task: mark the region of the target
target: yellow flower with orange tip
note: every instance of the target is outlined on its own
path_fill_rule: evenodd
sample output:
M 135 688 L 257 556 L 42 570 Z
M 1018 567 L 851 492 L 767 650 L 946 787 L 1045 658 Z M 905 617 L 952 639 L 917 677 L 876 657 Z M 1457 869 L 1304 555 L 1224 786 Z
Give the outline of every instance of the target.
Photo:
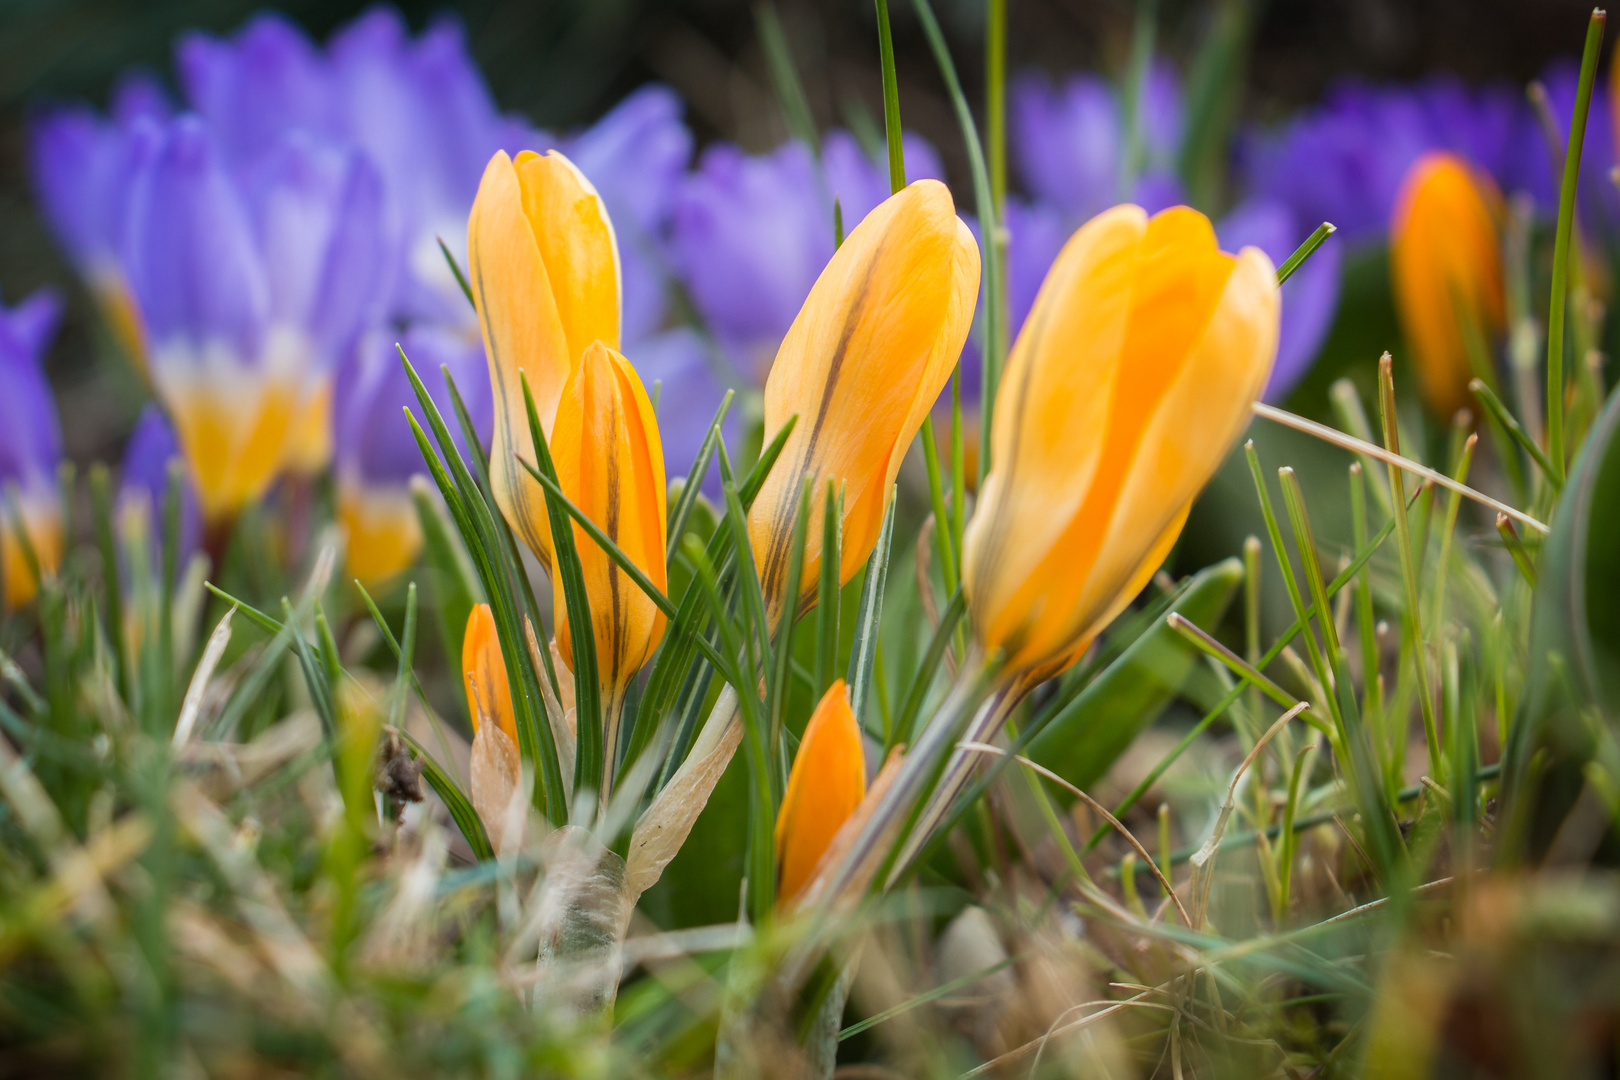
M 661 591 L 666 589 L 666 485 L 662 447 L 652 405 L 637 374 L 625 358 L 599 340 L 588 347 L 562 389 L 549 442 L 561 489 Z M 663 637 L 665 615 L 576 522 L 572 529 L 591 609 L 599 680 L 608 693 L 604 759 L 610 769 L 616 761 L 617 720 L 625 689 Z M 562 657 L 573 669 L 572 626 L 561 586 L 553 586 L 557 646 Z
M 866 779 L 861 733 L 852 710 L 845 681 L 836 680 L 821 699 L 808 722 L 795 757 L 775 827 L 775 841 L 779 873 L 777 895 L 779 905 L 797 897 L 811 881 L 821 859 L 837 833 L 865 797 Z
M 1005 676 L 1037 681 L 1067 667 L 1146 583 L 1173 545 L 1193 500 L 1244 428 L 1271 370 L 1278 341 L 1279 300 L 1274 266 L 1261 251 L 1248 247 L 1236 256 L 1221 252 L 1207 217 L 1180 206 L 1150 217 L 1139 207 L 1123 204 L 1092 219 L 1071 237 L 1050 269 L 1008 361 L 993 417 L 992 465 L 964 540 L 964 587 L 979 645 L 1003 658 Z
M 517 731 L 510 687 L 492 610 L 488 604 L 473 605 L 465 628 L 462 655 L 462 667 L 468 707 L 476 735 L 492 718 L 516 747 Z
M 1394 298 L 1415 363 L 1423 398 L 1438 413 L 1448 417 L 1468 403 L 1468 383 L 1475 373 L 1470 363 L 1467 334 L 1478 334 L 1484 348 L 1504 324 L 1503 282 L 1498 243 L 1498 195 L 1492 183 L 1453 153 L 1430 153 L 1418 160 L 1406 174 L 1391 225 L 1391 267 Z
M 597 341 L 616 351 L 620 343 L 620 271 L 616 240 L 604 204 L 588 180 L 556 150 L 542 156 L 526 150 L 513 159 L 498 151 L 486 166 L 468 223 L 469 283 L 480 321 L 495 402 L 495 428 L 489 468 L 494 496 L 508 522 L 547 567 L 551 564 L 549 527 L 543 490 L 517 463 L 516 454 L 533 460 L 522 382 L 525 376 L 545 435 L 549 440 L 564 386 L 589 345 Z
M 980 267 L 977 243 L 956 213 L 949 191 L 935 180 L 918 180 L 880 204 L 850 234 L 822 272 L 780 346 L 765 387 L 764 434 L 767 443 L 795 413 L 799 419 L 750 511 L 749 529 L 756 562 L 773 614 L 792 596 L 801 608 L 813 600 L 820 571 L 824 493 L 829 479 L 843 485 L 840 581 L 847 582 L 865 562 L 877 540 L 890 490 L 906 452 L 953 369 L 966 338 L 977 297 Z M 804 480 L 811 479 L 814 494 L 801 578 L 795 585 L 784 582 Z

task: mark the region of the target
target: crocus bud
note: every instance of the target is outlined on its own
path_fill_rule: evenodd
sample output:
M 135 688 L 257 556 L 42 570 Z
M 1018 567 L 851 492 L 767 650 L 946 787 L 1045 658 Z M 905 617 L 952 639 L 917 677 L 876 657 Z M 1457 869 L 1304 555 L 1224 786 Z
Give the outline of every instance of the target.
M 468 707 L 475 733 L 481 730 L 492 720 L 516 745 L 517 737 L 515 716 L 507 674 L 492 610 L 488 604 L 476 604 L 471 610 L 464 634 L 462 664 Z
M 1038 678 L 1057 673 L 1074 660 L 1152 575 L 1178 535 L 1192 501 L 1243 429 L 1270 373 L 1278 342 L 1279 304 L 1274 265 L 1255 247 L 1234 256 L 1221 252 L 1207 217 L 1181 206 L 1151 217 L 1134 205 L 1122 205 L 1095 217 L 1073 235 L 1053 264 L 1010 356 L 994 411 L 993 464 L 964 540 L 964 586 L 980 648 L 1002 655 L 1005 675 Z
M 1439 414 L 1449 417 L 1468 402 L 1468 383 L 1473 376 L 1466 335 L 1478 333 L 1483 348 L 1504 325 L 1504 303 L 1495 206 L 1500 199 L 1492 183 L 1453 153 L 1431 153 L 1418 160 L 1406 174 L 1391 225 L 1391 266 L 1394 297 L 1405 335 L 1412 350 L 1423 398 Z
M 498 151 L 486 167 L 468 222 L 469 282 L 482 329 L 495 405 L 495 428 L 490 460 L 491 483 L 496 502 L 515 531 L 549 568 L 551 547 L 543 489 L 524 472 L 515 455 L 533 460 L 522 382 L 525 376 L 545 434 L 549 440 L 565 384 L 587 347 L 598 340 L 612 350 L 620 345 L 619 259 L 613 229 L 602 200 L 587 179 L 565 157 L 554 151 L 542 156 L 526 151 L 513 159 Z
M 468 706 L 474 729 L 469 762 L 469 795 L 497 853 L 504 856 L 522 845 L 526 818 L 515 718 L 509 683 L 493 614 L 487 603 L 472 607 L 464 635 L 462 663 Z
M 666 485 L 662 449 L 651 403 L 635 371 L 624 357 L 600 341 L 587 348 L 562 390 L 549 444 L 562 490 L 660 590 L 666 589 Z M 575 523 L 573 540 L 581 563 L 592 617 L 599 678 L 608 698 L 608 730 L 604 759 L 611 766 L 616 760 L 618 706 L 628 685 L 663 637 L 665 617 L 604 550 Z M 554 614 L 559 653 L 572 669 L 574 625 L 567 612 L 563 588 L 554 586 Z
M 919 180 L 881 203 L 850 234 L 822 272 L 783 341 L 768 378 L 764 398 L 764 438 L 768 442 L 795 413 L 799 418 L 749 514 L 749 529 L 756 562 L 773 614 L 790 602 L 801 609 L 813 601 L 820 572 L 823 500 L 828 480 L 843 485 L 840 581 L 847 582 L 866 561 L 879 535 L 887 497 L 904 456 L 956 363 L 969 329 L 977 295 L 980 265 L 977 244 L 957 215 L 948 188 L 934 180 Z M 784 581 L 793 542 L 793 524 L 806 478 L 814 491 L 801 578 L 796 584 Z
M 63 456 L 56 408 L 43 369 L 43 357 L 55 333 L 61 309 L 60 299 L 49 291 L 37 293 L 11 310 L 0 307 L 0 612 L 26 604 L 36 593 L 40 577 L 55 571 L 63 546 L 61 511 L 56 472 Z M 32 566 L 18 535 L 26 535 L 38 566 Z
M 852 814 L 865 796 L 866 780 L 861 735 L 844 681 L 838 679 L 825 693 L 808 722 L 795 757 L 775 827 L 775 841 L 779 873 L 777 896 L 782 905 L 792 900 L 809 884 L 821 859 L 845 820 Z

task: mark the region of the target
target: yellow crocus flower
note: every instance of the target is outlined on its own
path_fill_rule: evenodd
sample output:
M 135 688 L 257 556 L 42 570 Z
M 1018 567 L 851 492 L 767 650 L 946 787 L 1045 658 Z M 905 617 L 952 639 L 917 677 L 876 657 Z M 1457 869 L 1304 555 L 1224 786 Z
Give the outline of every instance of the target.
M 953 369 L 968 333 L 977 295 L 980 269 L 977 243 L 957 215 L 948 189 L 935 180 L 918 180 L 880 204 L 850 234 L 822 272 L 780 346 L 766 384 L 764 399 L 764 438 L 768 443 L 793 414 L 799 418 L 749 514 L 750 539 L 773 619 L 793 592 L 801 609 L 813 601 L 820 570 L 824 493 L 829 479 L 843 485 L 843 508 L 840 580 L 846 583 L 867 560 L 880 532 L 887 496 L 906 452 Z M 796 514 L 806 478 L 814 492 L 801 579 L 794 587 L 784 582 Z
M 1056 674 L 1075 659 L 1150 578 L 1177 538 L 1191 504 L 1243 429 L 1269 375 L 1278 342 L 1279 299 L 1273 264 L 1255 247 L 1234 256 L 1221 252 L 1207 217 L 1181 206 L 1151 217 L 1132 204 L 1105 211 L 1074 233 L 1049 271 L 1008 362 L 993 416 L 992 466 L 964 540 L 964 586 L 980 648 L 1001 655 L 1004 675 L 1030 681 Z
M 525 375 L 545 434 L 549 440 L 563 388 L 588 346 L 597 341 L 616 351 L 620 343 L 620 268 L 615 235 L 604 204 L 592 185 L 567 158 L 553 150 L 544 156 L 526 151 L 511 160 L 504 151 L 495 153 L 486 167 L 468 222 L 469 280 L 485 344 L 495 405 L 495 426 L 490 463 L 491 481 L 496 502 L 512 527 L 549 569 L 551 564 L 550 539 L 543 490 L 517 463 L 516 454 L 533 459 L 522 385 Z
M 510 687 L 492 610 L 488 604 L 481 603 L 473 606 L 465 628 L 462 655 L 462 666 L 468 707 L 475 735 L 492 719 L 511 741 L 515 750 L 517 743 L 517 731 Z
M 1504 324 L 1503 280 L 1499 254 L 1496 206 L 1500 200 L 1493 184 L 1453 153 L 1427 153 L 1406 173 L 1391 226 L 1391 268 L 1394 297 L 1425 401 L 1438 414 L 1449 417 L 1468 403 L 1468 382 L 1474 376 L 1465 334 L 1477 333 L 1484 348 Z
M 840 828 L 861 803 L 867 789 L 861 733 L 852 710 L 845 681 L 836 680 L 821 699 L 808 722 L 795 757 L 775 827 L 775 842 L 779 873 L 777 894 L 778 904 L 786 904 L 798 896 L 811 881 L 819 863 Z
M 662 592 L 666 588 L 666 485 L 662 447 L 652 405 L 637 374 L 625 358 L 599 340 L 588 347 L 561 390 L 549 444 L 562 490 Z M 661 640 L 666 617 L 596 542 L 575 523 L 574 542 L 581 564 L 593 622 L 599 681 L 606 692 L 604 761 L 611 775 L 625 690 Z M 573 668 L 572 630 L 562 587 L 554 583 L 554 618 L 559 654 Z

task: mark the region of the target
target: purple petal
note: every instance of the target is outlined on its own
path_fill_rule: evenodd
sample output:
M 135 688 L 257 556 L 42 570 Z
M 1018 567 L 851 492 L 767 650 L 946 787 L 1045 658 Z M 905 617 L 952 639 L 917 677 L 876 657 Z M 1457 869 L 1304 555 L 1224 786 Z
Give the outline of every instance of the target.
M 1339 298 L 1341 246 L 1332 238 L 1312 255 L 1281 288 L 1282 308 L 1277 357 L 1264 396 L 1269 401 L 1282 401 L 1309 370 L 1334 323 Z M 1233 210 L 1217 227 L 1223 249 L 1235 252 L 1246 246 L 1258 247 L 1279 266 L 1312 231 L 1297 221 L 1285 203 L 1253 199 Z
M 265 170 L 254 195 L 259 239 L 268 275 L 272 318 L 305 334 L 314 349 L 313 362 L 329 370 L 351 347 L 361 329 L 381 319 L 390 283 L 390 262 L 382 237 L 382 185 L 370 163 L 356 152 L 317 145 L 306 137 L 287 137 Z
M 122 182 L 126 180 L 127 136 L 117 125 L 101 119 L 90 108 L 77 106 L 52 109 L 36 116 L 30 126 L 31 158 L 34 186 L 49 221 L 57 236 L 84 272 L 89 273 L 115 258 L 122 216 L 120 212 Z
M 230 40 L 194 33 L 183 36 L 177 47 L 176 63 L 188 102 L 213 126 L 227 159 L 236 164 L 249 163 L 292 131 L 336 134 L 332 76 L 327 60 L 299 27 L 281 15 L 267 12 L 255 16 Z
M 846 235 L 892 193 L 887 159 L 875 160 L 866 153 L 852 135 L 840 128 L 827 133 L 823 141 L 822 155 L 828 190 L 839 199 Z M 911 132 L 903 132 L 902 143 L 907 183 L 926 178 L 944 181 L 945 176 L 943 164 L 932 144 L 922 137 Z
M 43 359 L 59 321 L 61 303 L 57 294 L 41 290 L 10 311 L 0 306 L 0 385 L 6 389 L 0 395 L 0 486 L 13 482 L 25 490 L 51 489 L 62 454 L 60 427 L 55 403 L 43 367 Z
M 1085 220 L 1118 201 L 1123 135 L 1117 100 L 1109 85 L 1095 76 L 1073 76 L 1059 89 L 1039 74 L 1025 74 L 1016 79 L 1012 88 L 1010 122 L 1012 158 L 1027 190 L 1038 200 L 1053 205 L 1077 220 Z
M 269 311 L 269 288 L 246 207 L 222 164 L 210 134 L 199 117 L 185 115 L 174 122 L 150 162 L 134 180 L 125 262 L 133 292 L 151 342 L 154 362 L 161 362 L 164 351 L 179 346 L 194 356 L 222 344 L 239 361 L 258 357 Z
M 338 371 L 333 390 L 334 454 L 335 469 L 349 482 L 371 487 L 403 486 L 413 475 L 427 470 L 402 409 L 407 407 L 420 416 L 420 408 L 398 352 L 402 349 L 449 421 L 459 449 L 466 454 L 440 365 L 447 366 L 472 418 L 479 438 L 487 442 L 493 423 L 492 405 L 482 345 L 456 328 L 424 324 L 410 328 L 403 336 L 381 331 L 368 332 Z
M 697 170 L 687 178 L 677 199 L 671 238 L 672 260 L 703 320 L 745 377 L 762 381 L 779 343 L 834 249 L 830 203 L 824 201 L 814 163 L 805 147 L 797 143 L 787 143 L 768 156 L 751 157 L 726 144 L 713 145 L 702 156 Z

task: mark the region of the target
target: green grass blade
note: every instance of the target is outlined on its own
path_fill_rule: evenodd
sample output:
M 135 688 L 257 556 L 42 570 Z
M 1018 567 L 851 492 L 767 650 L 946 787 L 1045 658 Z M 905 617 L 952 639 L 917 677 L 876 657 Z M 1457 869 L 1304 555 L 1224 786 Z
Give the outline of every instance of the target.
M 537 473 L 551 480 L 558 487 L 545 486 L 545 490 L 552 545 L 554 583 L 562 588 L 569 622 L 572 668 L 575 678 L 576 748 L 574 791 L 595 790 L 605 807 L 611 762 L 604 762 L 605 738 L 601 680 L 595 641 L 594 621 L 570 519 L 559 495 L 561 489 L 526 376 L 521 379 Z
M 912 743 L 916 722 L 937 673 L 958 621 L 965 612 L 966 605 L 964 596 L 959 589 L 953 596 L 943 613 L 921 661 L 901 710 L 897 715 L 890 747 L 885 747 L 885 752 L 894 745 Z
M 831 685 L 835 676 L 840 627 L 841 605 L 840 601 L 842 498 L 841 488 L 829 481 L 826 494 L 818 601 L 813 697 L 818 701 Z
M 858 722 L 864 726 L 866 696 L 874 673 L 897 505 L 896 491 L 891 488 L 879 537 L 867 564 L 847 675 L 851 704 Z
M 1312 233 L 1277 269 L 1278 285 L 1285 283 L 1298 269 L 1336 230 L 1336 226 L 1328 222 L 1323 222 Z
M 673 558 L 690 513 L 699 496 L 702 484 L 721 437 L 721 429 L 736 392 L 728 388 L 688 473 L 680 495 L 670 515 L 666 548 L 666 563 Z
M 1562 484 L 1564 477 L 1565 448 L 1564 441 L 1564 330 L 1567 312 L 1567 285 L 1580 163 L 1593 86 L 1600 54 L 1606 16 L 1602 10 L 1594 10 L 1589 20 L 1563 171 L 1556 228 L 1547 334 L 1547 391 L 1546 395 L 1548 456 L 1553 466 L 1555 484 Z
M 820 140 L 809 102 L 795 65 L 787 36 L 774 5 L 763 1 L 755 6 L 756 27 L 778 101 L 792 136 L 804 144 L 815 158 L 820 159 Z
M 963 92 L 943 34 L 927 0 L 912 0 L 918 18 L 941 73 L 966 146 L 981 229 L 985 237 L 998 237 L 1001 224 L 982 147 L 970 107 Z M 984 260 L 982 276 L 986 308 L 986 343 L 980 412 L 981 439 L 979 469 L 981 478 L 988 472 L 991 462 L 991 436 L 996 397 L 1004 358 L 997 350 L 1005 346 L 1005 293 L 998 259 Z

